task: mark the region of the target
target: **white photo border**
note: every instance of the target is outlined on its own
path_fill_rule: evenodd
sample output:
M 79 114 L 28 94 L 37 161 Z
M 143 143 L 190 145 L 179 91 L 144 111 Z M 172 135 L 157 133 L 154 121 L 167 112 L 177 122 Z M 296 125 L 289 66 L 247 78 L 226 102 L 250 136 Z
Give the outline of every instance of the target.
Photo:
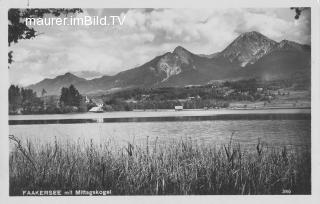
M 267 1 L 263 0 L 194 0 L 141 0 L 137 1 L 129 0 L 92 0 L 88 1 L 84 0 L 29 0 L 30 8 L 211 8 L 251 8 L 255 7 L 260 8 L 270 8 L 311 7 L 311 38 L 312 62 L 311 66 L 312 72 L 312 96 L 311 101 L 312 107 L 311 124 L 312 128 L 311 132 L 312 182 L 312 195 L 272 195 L 250 196 L 238 196 L 234 195 L 226 196 L 215 195 L 209 196 L 126 196 L 92 197 L 9 197 L 9 144 L 8 137 L 9 133 L 8 122 L 8 95 L 9 79 L 7 57 L 8 50 L 7 37 L 8 33 L 7 20 L 7 12 L 9 8 L 26 8 L 28 0 L 0 0 L 0 31 L 1 35 L 0 46 L 1 65 L 0 74 L 1 78 L 0 83 L 1 104 L 0 109 L 1 118 L 0 154 L 0 203 L 24 203 L 28 204 L 43 203 L 73 203 L 82 204 L 90 202 L 105 203 L 113 203 L 117 202 L 124 203 L 183 203 L 243 203 L 269 203 L 273 202 L 282 203 L 320 203 L 320 130 L 319 126 L 320 116 L 320 40 L 320 31 L 319 27 L 320 23 L 320 5 L 319 0 L 271 0 Z

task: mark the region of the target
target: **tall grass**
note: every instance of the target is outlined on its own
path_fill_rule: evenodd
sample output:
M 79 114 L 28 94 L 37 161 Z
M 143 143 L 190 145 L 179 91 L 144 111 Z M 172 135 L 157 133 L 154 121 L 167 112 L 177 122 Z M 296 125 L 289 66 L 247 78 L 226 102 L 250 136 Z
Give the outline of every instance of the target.
M 29 141 L 25 144 L 15 137 L 10 135 L 10 140 L 14 145 L 10 154 L 10 195 L 21 195 L 23 190 L 51 190 L 55 189 L 70 190 L 111 190 L 113 195 L 166 195 L 177 194 L 181 195 L 190 194 L 281 194 L 284 189 L 289 190 L 294 194 L 311 194 L 311 164 L 310 151 L 306 150 L 300 151 L 290 151 L 285 147 L 278 149 L 267 148 L 259 142 L 252 151 L 243 150 L 240 145 L 232 142 L 220 147 L 205 145 L 200 145 L 189 140 L 181 140 L 168 145 L 158 144 L 156 139 L 152 144 L 147 141 L 147 145 L 141 146 L 128 143 L 127 147 L 119 147 L 109 143 L 97 145 L 91 141 L 84 145 L 77 143 L 62 144 L 56 140 L 53 144 L 48 144 L 40 146 Z

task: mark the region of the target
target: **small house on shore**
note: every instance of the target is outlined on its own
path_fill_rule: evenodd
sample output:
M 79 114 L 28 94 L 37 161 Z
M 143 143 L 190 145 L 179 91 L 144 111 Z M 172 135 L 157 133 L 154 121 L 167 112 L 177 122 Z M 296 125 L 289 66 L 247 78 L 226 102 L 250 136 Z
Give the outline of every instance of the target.
M 92 107 L 89 111 L 89 112 L 93 112 L 100 113 L 104 111 L 102 107 Z
M 183 106 L 175 106 L 175 111 L 182 111 L 183 110 Z
M 92 101 L 96 106 L 91 108 L 89 111 L 90 112 L 97 112 L 99 113 L 104 111 L 103 108 L 104 104 L 102 99 L 92 99 Z

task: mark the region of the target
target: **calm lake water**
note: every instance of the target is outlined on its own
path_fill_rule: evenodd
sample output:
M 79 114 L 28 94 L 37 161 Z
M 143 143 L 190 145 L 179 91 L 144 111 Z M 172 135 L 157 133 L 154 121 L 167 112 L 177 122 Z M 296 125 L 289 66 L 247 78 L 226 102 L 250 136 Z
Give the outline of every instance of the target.
M 230 112 L 231 116 L 227 120 L 223 117 L 217 118 L 207 112 L 201 112 L 199 116 L 206 116 L 206 119 L 199 118 L 195 120 L 189 118 L 196 115 L 180 115 L 187 112 L 175 113 L 160 113 L 162 118 L 174 116 L 179 120 L 172 119 L 168 121 L 166 119 L 138 122 L 134 122 L 135 120 L 129 122 L 123 121 L 118 122 L 116 121 L 108 122 L 111 117 L 106 121 L 92 123 L 48 124 L 28 124 L 10 125 L 9 128 L 10 133 L 24 141 L 28 140 L 35 141 L 39 144 L 51 143 L 56 139 L 62 142 L 79 142 L 88 143 L 92 140 L 95 144 L 104 144 L 111 140 L 120 145 L 124 145 L 128 142 L 140 145 L 147 145 L 147 139 L 150 146 L 156 142 L 162 144 L 171 143 L 183 139 L 187 139 L 199 144 L 219 145 L 229 143 L 230 135 L 234 132 L 233 140 L 240 143 L 243 146 L 252 146 L 257 144 L 258 139 L 274 147 L 286 145 L 294 147 L 310 147 L 311 143 L 311 122 L 310 117 L 301 116 L 301 113 L 308 115 L 308 111 L 304 111 L 297 113 L 286 114 L 278 110 L 278 115 L 270 117 L 269 116 L 277 113 L 277 110 L 273 112 L 268 112 L 261 117 L 261 113 L 256 112 L 247 119 L 240 117 L 233 121 L 232 119 L 234 112 Z M 10 121 L 25 120 L 39 120 L 46 117 L 37 116 L 33 117 L 21 116 L 10 117 Z M 62 119 L 77 119 L 76 114 L 62 117 Z M 59 116 L 47 116 L 48 121 L 51 119 L 58 120 Z M 157 118 L 155 113 L 144 113 L 149 115 L 149 117 Z M 81 118 L 88 119 L 93 118 L 87 115 Z M 127 115 L 124 115 L 125 118 L 131 118 Z M 105 118 L 105 114 L 99 117 Z

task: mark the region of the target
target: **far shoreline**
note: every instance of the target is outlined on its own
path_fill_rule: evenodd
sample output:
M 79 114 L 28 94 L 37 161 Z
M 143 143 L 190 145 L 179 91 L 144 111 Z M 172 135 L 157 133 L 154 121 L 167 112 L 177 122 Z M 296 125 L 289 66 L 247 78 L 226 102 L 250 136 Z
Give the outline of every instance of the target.
M 311 114 L 311 107 L 269 107 L 267 108 L 232 108 L 210 109 L 186 109 L 177 111 L 173 109 L 149 109 L 143 110 L 121 111 L 117 111 L 98 113 L 87 112 L 83 113 L 52 114 L 45 114 L 23 115 L 9 115 L 8 120 L 34 120 L 67 119 L 82 119 L 121 118 L 129 118 L 152 117 L 177 117 L 200 116 L 228 115 L 246 114 L 250 115 L 251 114 Z

